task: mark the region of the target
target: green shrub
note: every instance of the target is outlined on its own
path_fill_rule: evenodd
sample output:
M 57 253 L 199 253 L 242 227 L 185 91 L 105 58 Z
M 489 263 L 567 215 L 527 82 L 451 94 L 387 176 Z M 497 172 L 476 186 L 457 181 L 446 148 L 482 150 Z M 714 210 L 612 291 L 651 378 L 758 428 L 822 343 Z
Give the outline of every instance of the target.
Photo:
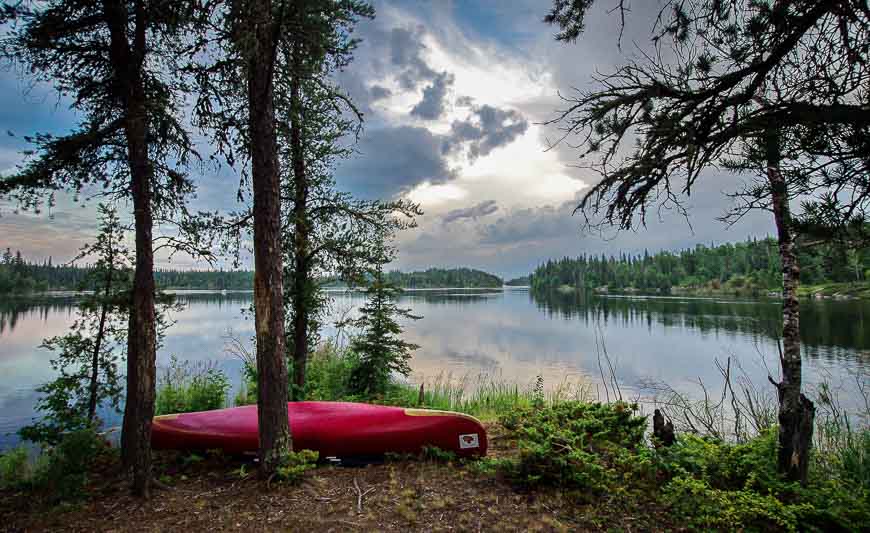
M 32 469 L 27 449 L 20 446 L 0 455 L 0 489 L 7 490 L 15 490 L 25 488 L 30 484 L 32 473 Z
M 808 530 L 859 530 L 870 521 L 870 488 L 839 467 L 822 475 L 817 471 L 806 487 L 783 480 L 776 471 L 777 430 L 773 428 L 746 443 L 736 444 L 690 435 L 681 435 L 672 447 L 661 450 L 656 454 L 663 480 L 663 502 L 670 507 L 673 514 L 693 527 L 730 529 L 735 528 L 766 529 L 775 526 L 781 529 L 793 529 L 798 526 Z M 816 450 L 816 454 L 831 455 L 830 451 Z M 826 465 L 835 462 L 828 457 Z
M 610 490 L 618 480 L 648 475 L 640 465 L 652 466 L 643 449 L 643 442 L 646 418 L 633 415 L 637 406 L 624 403 L 605 404 L 570 401 L 559 403 L 539 409 L 520 409 L 503 417 L 502 424 L 516 436 L 520 453 L 517 461 L 508 465 L 507 474 L 521 485 L 552 485 L 596 492 Z
M 40 460 L 33 476 L 34 487 L 45 493 L 51 502 L 74 501 L 82 498 L 93 466 L 100 457 L 110 452 L 109 444 L 92 429 L 84 429 L 65 434 L 57 446 L 48 450 Z
M 712 488 L 707 481 L 689 476 L 680 476 L 671 480 L 663 489 L 662 500 L 669 508 L 675 521 L 684 525 L 690 529 L 751 530 L 770 530 L 775 528 L 794 531 L 800 523 L 799 516 L 813 509 L 809 504 L 786 505 L 772 495 L 764 495 L 748 490 L 728 491 Z
M 311 450 L 302 450 L 297 452 L 290 452 L 283 458 L 282 463 L 276 470 L 277 478 L 285 482 L 293 484 L 300 482 L 303 478 L 306 471 L 310 470 L 316 467 L 316 463 L 319 457 L 319 453 Z
M 201 363 L 179 362 L 176 357 L 172 355 L 170 364 L 165 370 L 159 381 L 155 406 L 155 414 L 159 415 L 164 414 L 205 411 L 218 409 L 226 407 L 227 395 L 230 385 L 226 375 L 211 363 Z
M 724 443 L 708 437 L 702 437 L 690 434 L 680 435 L 675 444 L 668 448 L 662 448 L 659 452 L 660 466 L 666 475 L 673 477 L 685 474 L 704 479 L 714 488 L 726 490 L 757 489 L 762 491 L 783 490 L 783 485 L 776 471 L 777 432 L 774 428 L 764 432 L 759 436 L 743 444 Z
M 306 364 L 305 398 L 311 400 L 331 401 L 348 400 L 357 398 L 350 389 L 350 380 L 355 368 L 359 365 L 359 357 L 349 349 L 340 350 L 331 343 L 325 343 L 312 352 Z

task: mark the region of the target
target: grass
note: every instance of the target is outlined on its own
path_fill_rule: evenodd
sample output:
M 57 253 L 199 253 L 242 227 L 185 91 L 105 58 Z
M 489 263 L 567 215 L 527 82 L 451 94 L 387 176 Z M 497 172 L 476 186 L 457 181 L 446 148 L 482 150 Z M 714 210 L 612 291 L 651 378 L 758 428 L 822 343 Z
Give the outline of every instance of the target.
M 181 362 L 173 355 L 168 366 L 159 374 L 155 406 L 155 415 L 212 410 L 227 407 L 227 393 L 230 386 L 229 381 L 224 373 L 218 369 L 215 362 L 202 362 L 192 363 L 188 361 Z
M 500 416 L 520 408 L 548 405 L 568 400 L 588 400 L 592 398 L 591 384 L 582 381 L 574 382 L 566 380 L 556 386 L 545 389 L 543 379 L 539 376 L 535 382 L 527 386 L 522 386 L 490 373 L 468 374 L 458 377 L 450 373 L 442 373 L 429 379 L 422 379 L 420 383 L 414 383 L 397 376 L 393 377 L 384 395 L 362 396 L 353 393 L 350 387 L 350 378 L 358 359 L 351 350 L 337 348 L 333 343 L 325 343 L 311 354 L 306 369 L 305 399 L 317 401 L 355 401 L 409 407 L 418 407 L 461 412 L 475 416 L 483 420 L 495 420 Z M 256 402 L 256 375 L 249 360 L 244 359 L 246 367 L 243 373 L 243 383 L 234 401 L 235 405 L 246 405 Z
M 420 385 L 395 381 L 385 399 L 385 403 L 461 412 L 475 416 L 483 420 L 494 420 L 517 409 L 556 404 L 568 400 L 587 400 L 591 398 L 591 389 L 588 383 L 564 381 L 554 388 L 545 390 L 542 378 L 538 377 L 534 384 L 525 387 L 491 374 L 483 373 L 456 378 L 450 373 L 442 373 L 432 379 L 423 381 L 422 386 L 423 397 L 420 403 Z

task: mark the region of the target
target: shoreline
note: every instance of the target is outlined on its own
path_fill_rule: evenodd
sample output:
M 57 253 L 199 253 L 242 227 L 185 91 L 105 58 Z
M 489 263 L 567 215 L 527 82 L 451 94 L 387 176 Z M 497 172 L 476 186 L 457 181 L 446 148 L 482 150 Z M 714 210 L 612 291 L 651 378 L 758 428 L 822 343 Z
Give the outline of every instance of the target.
M 610 289 L 606 287 L 590 288 L 581 288 L 564 285 L 551 289 L 544 289 L 564 293 L 588 293 L 600 297 L 614 297 L 660 299 L 699 298 L 715 299 L 720 298 L 735 298 L 758 301 L 781 300 L 781 293 L 777 290 L 751 289 L 720 289 L 689 287 L 672 287 L 668 292 L 657 292 L 643 291 L 631 288 L 615 289 Z M 835 283 L 812 285 L 802 285 L 798 287 L 798 297 L 803 300 L 825 300 L 842 301 L 859 300 L 866 301 L 870 300 L 870 282 L 857 282 L 855 283 Z

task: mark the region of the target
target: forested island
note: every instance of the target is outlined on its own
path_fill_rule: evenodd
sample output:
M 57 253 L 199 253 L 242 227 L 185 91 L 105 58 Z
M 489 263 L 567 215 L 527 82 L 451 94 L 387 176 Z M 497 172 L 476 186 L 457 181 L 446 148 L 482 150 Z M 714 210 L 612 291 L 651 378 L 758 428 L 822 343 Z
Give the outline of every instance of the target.
M 549 290 L 563 288 L 604 291 L 617 291 L 659 293 L 716 293 L 754 295 L 776 291 L 781 288 L 782 276 L 777 242 L 771 238 L 748 240 L 744 242 L 705 246 L 701 244 L 678 252 L 664 251 L 634 255 L 583 255 L 579 257 L 549 260 L 538 267 L 531 275 L 530 286 L 535 290 Z M 826 285 L 855 284 L 860 294 L 870 276 L 870 248 L 850 249 L 830 243 L 816 246 L 799 248 L 799 260 L 801 265 L 800 280 L 805 291 L 822 290 Z
M 502 278 L 480 270 L 468 268 L 454 268 L 450 269 L 440 268 L 430 268 L 424 271 L 405 273 L 398 271 L 391 271 L 385 276 L 388 282 L 399 287 L 411 289 L 432 288 L 499 288 L 503 286 Z

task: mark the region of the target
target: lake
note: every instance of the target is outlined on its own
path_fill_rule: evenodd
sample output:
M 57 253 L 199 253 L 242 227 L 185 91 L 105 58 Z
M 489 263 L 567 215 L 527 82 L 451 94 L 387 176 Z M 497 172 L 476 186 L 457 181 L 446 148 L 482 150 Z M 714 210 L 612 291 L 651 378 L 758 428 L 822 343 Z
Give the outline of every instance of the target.
M 484 290 L 449 289 L 407 292 L 400 302 L 425 318 L 406 323 L 406 340 L 419 345 L 411 363 L 414 383 L 437 379 L 467 380 L 471 387 L 481 374 L 530 387 L 539 375 L 550 390 L 562 383 L 586 383 L 604 399 L 599 362 L 603 344 L 612 360 L 624 397 L 646 396 L 645 381 L 661 381 L 690 394 L 699 394 L 698 379 L 713 388 L 722 381 L 713 361 L 738 360 L 746 376 L 759 386 L 767 386 L 765 364 L 778 376 L 776 338 L 780 316 L 779 300 L 738 300 L 673 297 L 589 297 L 575 293 L 535 295 L 524 289 Z M 55 377 L 49 363 L 52 354 L 38 347 L 43 338 L 64 334 L 77 315 L 74 297 L 30 299 L 8 298 L 0 302 L 0 450 L 16 444 L 15 431 L 35 417 L 36 387 Z M 802 301 L 802 331 L 805 379 L 810 387 L 828 380 L 847 406 L 863 401 L 856 393 L 858 383 L 867 386 L 870 369 L 870 303 L 864 301 Z M 191 291 L 177 294 L 185 309 L 173 314 L 174 324 L 168 331 L 158 358 L 158 366 L 166 365 L 172 354 L 183 360 L 216 362 L 238 386 L 243 363 L 224 351 L 228 331 L 247 341 L 253 334 L 253 319 L 243 311 L 250 306 L 252 295 L 244 292 L 227 294 Z M 333 295 L 332 316 L 350 312 L 365 299 L 364 294 L 337 292 Z M 323 335 L 335 335 L 331 326 Z

